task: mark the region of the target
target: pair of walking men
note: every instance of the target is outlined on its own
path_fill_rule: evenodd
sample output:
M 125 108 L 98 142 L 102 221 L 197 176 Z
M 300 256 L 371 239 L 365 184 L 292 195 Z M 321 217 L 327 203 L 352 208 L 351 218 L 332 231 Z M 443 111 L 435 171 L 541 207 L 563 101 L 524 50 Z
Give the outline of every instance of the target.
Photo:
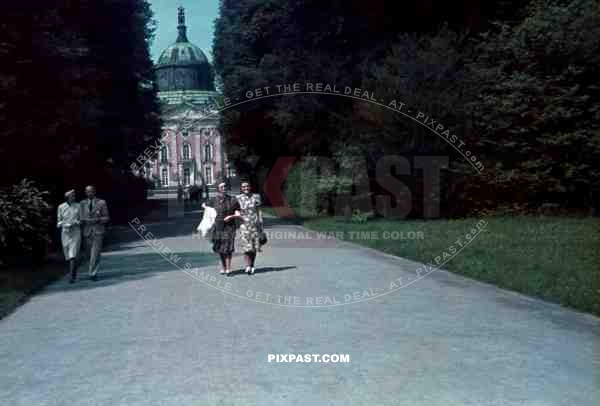
M 70 283 L 74 283 L 77 278 L 77 261 L 83 236 L 83 244 L 85 252 L 85 256 L 89 261 L 89 273 L 92 280 L 96 282 L 100 257 L 106 225 L 110 219 L 107 206 L 104 200 L 96 198 L 96 190 L 94 186 L 88 186 L 85 190 L 87 198 L 79 203 L 75 201 L 75 191 L 71 190 L 65 193 L 66 202 L 58 206 L 58 227 L 62 229 L 61 238 L 65 258 L 68 262 L 71 276 Z

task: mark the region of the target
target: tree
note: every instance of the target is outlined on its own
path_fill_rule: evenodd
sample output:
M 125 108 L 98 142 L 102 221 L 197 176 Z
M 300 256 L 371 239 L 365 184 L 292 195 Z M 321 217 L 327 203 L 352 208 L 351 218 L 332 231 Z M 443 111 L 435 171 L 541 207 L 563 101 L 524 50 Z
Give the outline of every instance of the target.
M 3 102 L 0 106 L 0 167 L 3 185 L 10 185 L 25 177 L 39 180 L 41 184 L 50 186 L 53 192 L 105 178 L 107 169 L 122 174 L 148 143 L 160 135 L 160 122 L 148 45 L 154 35 L 149 4 L 144 0 L 132 0 L 99 2 L 88 0 L 74 2 L 34 0 L 26 3 L 13 2 L 5 6 L 0 21 L 2 43 L 0 47 L 0 90 Z
M 326 155 L 343 164 L 344 151 L 361 151 L 373 161 L 383 154 L 424 155 L 440 154 L 452 156 L 446 194 L 464 213 L 516 204 L 522 208 L 542 204 L 555 191 L 566 190 L 581 191 L 578 204 L 585 204 L 583 197 L 598 184 L 598 89 L 594 83 L 598 75 L 598 3 L 592 0 L 480 1 L 407 1 L 399 11 L 387 1 L 357 2 L 302 0 L 244 0 L 238 2 L 223 0 L 214 43 L 215 68 L 227 96 L 243 94 L 248 90 L 288 83 L 321 82 L 375 91 L 378 96 L 401 101 L 435 118 L 467 145 L 471 153 L 481 160 L 485 169 L 480 175 L 449 144 L 424 127 L 400 115 L 363 101 L 323 95 L 295 95 L 259 100 L 223 114 L 222 127 L 234 160 L 250 154 L 260 155 L 263 166 L 269 167 L 278 155 Z
M 523 205 L 558 201 L 580 207 L 589 204 L 589 193 L 600 185 L 600 89 L 596 84 L 600 70 L 600 4 L 593 0 L 579 0 L 563 1 L 546 0 L 535 2 L 530 9 L 530 14 L 519 24 L 513 27 L 500 25 L 497 32 L 488 36 L 478 47 L 478 57 L 470 67 L 473 79 L 479 86 L 480 94 L 469 106 L 475 128 L 473 142 L 477 142 L 484 157 L 495 170 L 485 173 L 483 181 L 471 183 L 483 194 L 495 193 L 497 200 Z M 567 195 L 567 202 L 559 195 Z

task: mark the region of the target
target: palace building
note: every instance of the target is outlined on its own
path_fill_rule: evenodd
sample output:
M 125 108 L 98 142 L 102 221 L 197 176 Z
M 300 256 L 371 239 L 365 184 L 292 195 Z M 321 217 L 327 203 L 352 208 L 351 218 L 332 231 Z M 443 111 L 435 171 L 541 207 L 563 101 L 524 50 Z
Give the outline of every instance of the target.
M 155 73 L 163 123 L 163 139 L 168 141 L 146 168 L 146 176 L 155 182 L 156 191 L 176 190 L 180 185 L 187 190 L 194 185 L 213 191 L 218 176 L 235 177 L 233 169 L 229 167 L 222 137 L 218 128 L 219 114 L 206 117 L 207 106 L 214 102 L 219 95 L 215 90 L 213 71 L 208 59 L 201 49 L 188 41 L 184 10 L 181 6 L 178 11 L 178 36 L 176 41 L 161 53 L 155 68 Z

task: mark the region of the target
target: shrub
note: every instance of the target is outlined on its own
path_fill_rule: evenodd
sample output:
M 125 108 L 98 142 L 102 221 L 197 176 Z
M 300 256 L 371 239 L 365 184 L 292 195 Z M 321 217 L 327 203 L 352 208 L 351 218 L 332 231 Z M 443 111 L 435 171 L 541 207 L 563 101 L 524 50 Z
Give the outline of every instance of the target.
M 352 216 L 352 223 L 358 224 L 362 224 L 366 223 L 368 218 L 367 213 L 362 213 L 359 209 L 355 209 Z
M 312 170 L 310 163 L 304 162 L 294 163 L 284 183 L 283 190 L 286 198 L 291 207 L 298 211 L 297 215 L 301 217 L 311 217 L 316 215 L 316 211 L 319 206 L 319 198 L 321 194 L 319 188 L 320 183 L 318 178 Z
M 39 190 L 32 181 L 24 180 L 8 190 L 0 190 L 0 266 L 12 260 L 25 256 L 37 262 L 45 257 L 47 244 L 50 240 L 49 236 L 50 218 L 50 206 L 45 199 L 49 192 Z

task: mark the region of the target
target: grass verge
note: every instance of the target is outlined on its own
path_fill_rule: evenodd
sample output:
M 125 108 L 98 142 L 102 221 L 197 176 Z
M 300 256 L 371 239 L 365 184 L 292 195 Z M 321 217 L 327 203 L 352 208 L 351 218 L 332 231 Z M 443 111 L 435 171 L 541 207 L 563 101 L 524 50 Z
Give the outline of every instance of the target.
M 600 221 L 596 218 L 578 218 L 522 217 L 484 217 L 487 225 L 468 246 L 445 264 L 443 268 L 455 273 L 557 303 L 600 316 Z M 347 237 L 351 231 L 366 232 L 377 232 L 380 238 L 353 238 L 352 241 L 395 255 L 425 263 L 432 262 L 434 258 L 443 255 L 460 238 L 465 242 L 465 237 L 481 219 L 396 221 L 383 219 L 374 219 L 362 224 L 357 224 L 341 219 L 328 217 L 305 220 L 304 226 L 314 230 L 328 232 L 344 232 Z M 381 238 L 384 231 L 403 233 L 407 237 L 409 232 L 423 232 L 423 239 L 401 239 Z
M 0 270 L 0 319 L 1 319 L 12 313 L 15 309 L 27 301 L 30 296 L 41 290 L 49 284 L 61 278 L 68 272 L 65 263 L 57 258 L 51 258 L 42 267 L 36 268 L 17 267 Z

